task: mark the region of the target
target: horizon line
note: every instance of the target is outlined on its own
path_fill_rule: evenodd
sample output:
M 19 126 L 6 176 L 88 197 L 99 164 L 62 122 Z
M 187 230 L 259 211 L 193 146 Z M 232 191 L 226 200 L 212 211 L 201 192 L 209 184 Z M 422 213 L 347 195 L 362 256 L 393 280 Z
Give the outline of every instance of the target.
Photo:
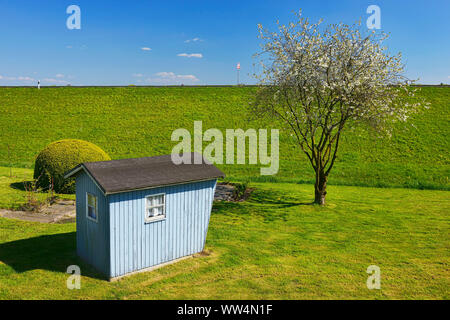
M 176 87 L 256 87 L 261 86 L 256 84 L 245 84 L 231 85 L 227 84 L 195 85 L 134 85 L 129 85 L 41 85 L 40 88 L 93 88 L 97 87 L 102 88 L 102 87 L 107 88 L 131 88 L 135 87 L 142 88 L 153 88 Z M 410 87 L 450 87 L 450 84 L 440 83 L 442 84 L 411 84 Z M 37 85 L 0 85 L 0 88 L 37 88 Z

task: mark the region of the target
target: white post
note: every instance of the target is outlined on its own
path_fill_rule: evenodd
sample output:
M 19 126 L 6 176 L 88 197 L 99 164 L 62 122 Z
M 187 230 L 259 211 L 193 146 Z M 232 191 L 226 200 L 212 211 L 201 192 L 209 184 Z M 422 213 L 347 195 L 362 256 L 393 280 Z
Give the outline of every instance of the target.
M 240 66 L 240 62 L 239 62 L 236 67 L 237 71 L 237 85 L 239 85 L 239 78 Z

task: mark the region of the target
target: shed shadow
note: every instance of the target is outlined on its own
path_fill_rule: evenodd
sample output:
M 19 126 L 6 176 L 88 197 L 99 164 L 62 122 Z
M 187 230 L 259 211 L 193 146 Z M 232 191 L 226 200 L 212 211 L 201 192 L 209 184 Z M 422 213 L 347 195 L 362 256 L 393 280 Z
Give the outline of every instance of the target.
M 13 268 L 16 272 L 21 273 L 28 271 L 40 269 L 56 272 L 66 273 L 68 265 L 76 265 L 80 266 L 82 275 L 94 278 L 105 279 L 100 273 L 96 272 L 94 268 L 84 262 L 76 253 L 76 232 L 65 233 L 41 236 L 13 241 L 0 244 L 0 261 Z

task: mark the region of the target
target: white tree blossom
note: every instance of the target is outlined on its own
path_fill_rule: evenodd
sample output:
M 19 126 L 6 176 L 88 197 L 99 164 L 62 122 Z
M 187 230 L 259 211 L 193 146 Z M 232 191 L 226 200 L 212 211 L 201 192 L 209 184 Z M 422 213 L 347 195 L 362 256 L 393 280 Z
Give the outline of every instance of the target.
M 391 56 L 383 43 L 388 35 L 373 31 L 363 34 L 360 22 L 350 26 L 342 23 L 330 25 L 322 29 L 322 21 L 311 23 L 299 13 L 296 15 L 298 22 L 281 25 L 277 22 L 278 32 L 271 32 L 258 25 L 262 42 L 262 51 L 257 54 L 262 72 L 255 75 L 260 85 L 253 107 L 254 114 L 261 116 L 268 115 L 278 117 L 294 135 L 300 147 L 307 156 L 316 172 L 315 203 L 325 204 L 326 186 L 328 176 L 336 160 L 340 137 L 348 121 L 367 123 L 376 129 L 389 132 L 390 124 L 396 121 L 406 121 L 412 112 L 416 111 L 425 103 L 414 100 L 415 90 L 409 87 L 412 82 L 403 75 L 404 67 L 401 61 L 401 53 Z

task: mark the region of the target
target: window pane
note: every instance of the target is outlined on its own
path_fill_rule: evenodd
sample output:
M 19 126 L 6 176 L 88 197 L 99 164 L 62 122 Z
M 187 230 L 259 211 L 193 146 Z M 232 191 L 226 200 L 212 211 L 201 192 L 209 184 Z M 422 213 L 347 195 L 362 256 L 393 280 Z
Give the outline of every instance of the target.
M 164 203 L 164 195 L 160 195 L 155 197 L 156 202 L 155 205 L 160 205 Z
M 94 208 L 90 206 L 88 206 L 88 216 L 94 219 L 96 219 L 96 214 Z
M 95 197 L 92 195 L 88 194 L 88 205 L 95 207 Z
M 147 204 L 150 208 L 151 207 L 164 204 L 164 195 L 160 195 L 156 196 L 151 196 L 147 197 Z
M 164 205 L 165 199 L 165 195 L 164 194 L 160 195 L 148 196 L 146 199 L 147 210 L 146 213 L 146 217 L 149 218 L 160 216 L 164 216 L 164 209 L 165 203 Z

